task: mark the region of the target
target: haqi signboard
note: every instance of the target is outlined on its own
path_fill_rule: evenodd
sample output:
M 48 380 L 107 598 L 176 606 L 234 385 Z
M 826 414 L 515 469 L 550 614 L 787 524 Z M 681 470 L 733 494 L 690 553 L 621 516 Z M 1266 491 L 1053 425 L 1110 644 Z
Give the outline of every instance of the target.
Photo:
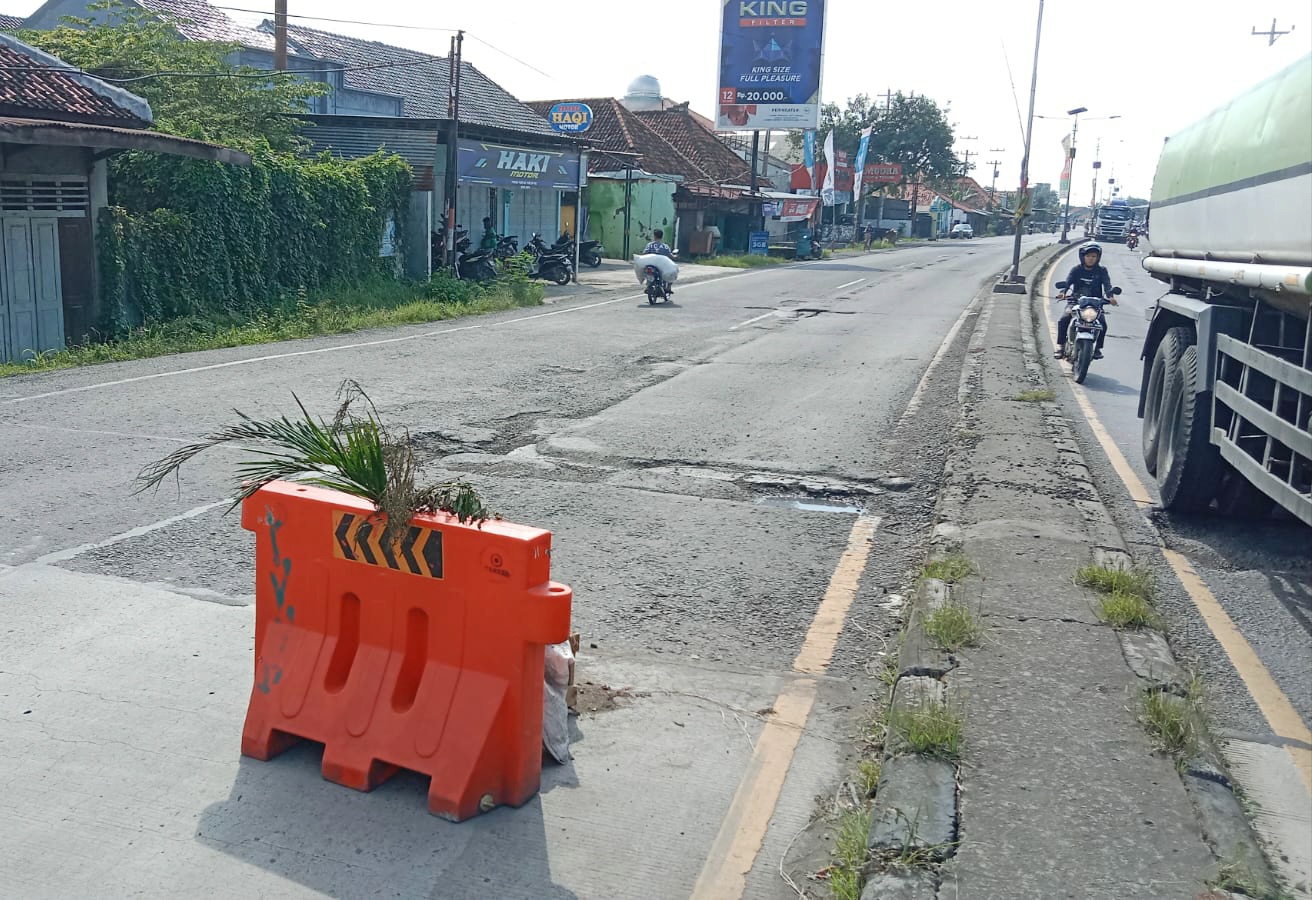
M 805 129 L 817 128 L 819 122 L 823 40 L 827 0 L 722 0 L 722 25 L 716 129 L 721 131 Z
M 553 130 L 564 133 L 573 134 L 583 133 L 589 129 L 593 120 L 593 111 L 587 104 L 574 102 L 563 102 L 554 104 L 549 111 L 547 117 L 548 123 Z

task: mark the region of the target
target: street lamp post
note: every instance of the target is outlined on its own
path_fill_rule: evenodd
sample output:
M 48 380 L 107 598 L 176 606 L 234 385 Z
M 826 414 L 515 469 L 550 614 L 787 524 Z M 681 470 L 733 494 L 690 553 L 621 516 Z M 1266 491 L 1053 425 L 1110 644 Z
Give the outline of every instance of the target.
M 1018 205 L 1027 197 L 1028 187 L 1028 169 L 1033 127 L 1034 112 L 1044 0 L 1039 0 L 1036 30 L 1035 49 L 1025 137 L 1025 144 L 1021 167 L 1020 198 Z M 1021 255 L 1021 216 L 1016 216 L 1012 266 L 1007 279 L 995 286 L 994 291 L 1007 293 L 1024 292 L 1024 278 L 1018 273 Z
M 1059 243 L 1064 244 L 1069 244 L 1068 232 L 1069 228 L 1070 201 L 1073 178 L 1073 162 L 1076 152 L 1076 137 L 1078 126 L 1078 118 L 1080 113 L 1088 112 L 1087 108 L 1079 107 L 1067 111 L 1067 115 L 1074 116 L 1073 121 L 1070 146 L 1067 163 L 1069 170 L 1066 187 L 1065 210 L 1063 217 L 1063 223 L 1062 232 Z

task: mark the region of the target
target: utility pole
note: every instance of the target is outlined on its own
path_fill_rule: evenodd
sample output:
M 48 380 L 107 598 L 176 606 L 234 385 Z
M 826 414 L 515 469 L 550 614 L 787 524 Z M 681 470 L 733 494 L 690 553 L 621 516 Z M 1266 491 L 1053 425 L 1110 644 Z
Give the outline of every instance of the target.
M 455 230 L 457 211 L 456 199 L 458 184 L 458 129 L 463 31 L 458 31 L 451 39 L 449 59 L 449 90 L 446 168 L 444 183 L 445 229 L 446 239 L 445 243 L 447 264 L 455 268 L 457 261 L 457 252 L 455 246 Z
M 1020 192 L 1021 198 L 1017 204 L 1026 202 L 1028 195 L 1028 169 L 1032 140 L 1034 112 L 1044 0 L 1039 0 L 1036 29 L 1035 50 L 1025 138 L 1025 144 L 1021 170 Z M 1015 288 L 1020 287 L 1020 293 L 1024 292 L 1024 277 L 1019 274 L 1019 268 L 1021 253 L 1021 226 L 1022 216 L 1018 215 L 1016 219 L 1012 266 L 1007 280 L 994 287 L 997 292 L 1017 292 Z
M 275 0 L 275 54 L 274 67 L 276 71 L 287 71 L 287 27 L 288 21 L 287 0 Z
M 1277 21 L 1274 17 L 1269 31 L 1257 32 L 1255 26 L 1252 27 L 1252 36 L 1265 36 L 1269 38 L 1268 42 L 1268 46 L 1272 46 L 1279 37 L 1290 33 L 1296 28 L 1292 24 L 1287 31 L 1277 31 Z
M 1095 158 L 1092 164 L 1093 170 L 1093 187 L 1090 205 L 1091 213 L 1097 205 L 1098 189 L 1098 180 L 1101 168 L 1100 155 L 1100 138 L 1096 141 L 1095 154 Z
M 999 167 L 1001 163 L 1001 159 L 995 159 L 988 162 L 992 169 L 992 179 L 989 191 L 989 205 L 991 210 L 995 203 L 995 195 L 996 181 L 999 175 Z M 1005 152 L 1005 148 L 990 148 L 989 153 L 995 153 Z

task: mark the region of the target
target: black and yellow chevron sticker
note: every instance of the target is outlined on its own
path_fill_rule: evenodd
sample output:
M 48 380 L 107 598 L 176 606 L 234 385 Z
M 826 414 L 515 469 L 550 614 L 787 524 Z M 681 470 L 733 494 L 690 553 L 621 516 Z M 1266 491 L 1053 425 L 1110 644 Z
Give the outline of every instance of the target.
M 334 511 L 333 516 L 334 534 L 333 557 L 425 577 L 443 579 L 443 553 L 442 532 L 411 525 L 398 543 L 385 543 L 383 539 L 384 524 L 371 516 Z

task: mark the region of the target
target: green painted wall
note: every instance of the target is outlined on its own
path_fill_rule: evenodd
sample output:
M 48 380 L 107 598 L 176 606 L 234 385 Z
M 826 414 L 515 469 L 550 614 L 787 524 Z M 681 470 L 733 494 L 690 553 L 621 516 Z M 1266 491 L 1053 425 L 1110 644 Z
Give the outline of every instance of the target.
M 674 245 L 675 207 L 673 197 L 675 186 L 672 182 L 633 181 L 632 185 L 630 226 L 630 254 L 638 253 L 652 238 L 652 230 L 659 227 L 665 231 L 665 243 Z M 607 258 L 623 258 L 624 206 L 625 182 L 606 179 L 590 179 L 586 192 L 589 212 L 589 233 L 591 238 L 602 241 Z

